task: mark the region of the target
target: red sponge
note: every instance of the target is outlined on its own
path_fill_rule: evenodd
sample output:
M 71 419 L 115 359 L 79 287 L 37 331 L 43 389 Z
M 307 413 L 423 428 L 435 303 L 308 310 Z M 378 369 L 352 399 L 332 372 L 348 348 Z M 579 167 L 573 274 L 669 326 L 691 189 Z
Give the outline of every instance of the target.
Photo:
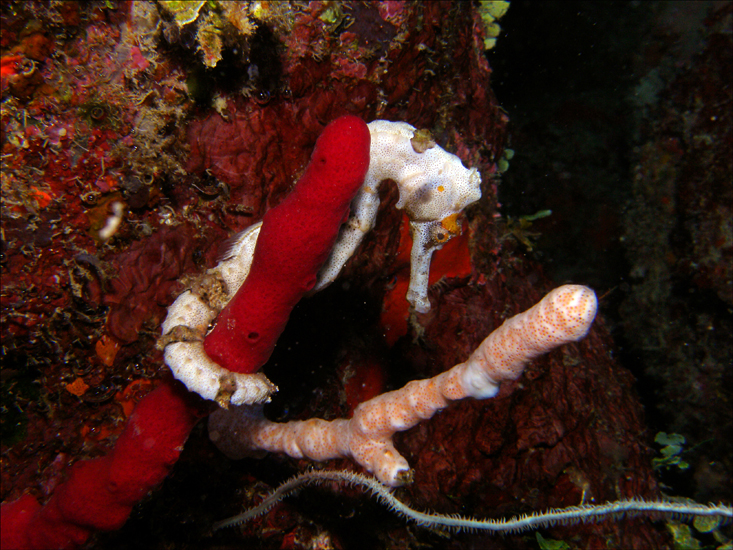
M 318 272 L 330 253 L 342 224 L 348 215 L 350 203 L 362 184 L 368 168 L 371 138 L 367 125 L 356 116 L 344 116 L 329 124 L 319 138 L 305 173 L 289 196 L 281 204 L 265 213 L 250 272 L 242 286 L 216 319 L 216 326 L 204 340 L 204 348 L 209 357 L 228 370 L 241 373 L 255 372 L 268 360 L 294 306 L 315 284 Z

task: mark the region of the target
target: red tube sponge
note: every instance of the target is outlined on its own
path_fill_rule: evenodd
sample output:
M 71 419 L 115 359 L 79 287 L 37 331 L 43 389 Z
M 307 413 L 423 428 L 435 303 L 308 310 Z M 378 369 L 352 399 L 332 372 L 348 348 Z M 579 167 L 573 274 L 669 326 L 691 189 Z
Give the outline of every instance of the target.
M 204 348 L 208 356 L 221 366 L 233 372 L 246 373 L 255 372 L 268 360 L 293 308 L 307 291 L 314 287 L 319 269 L 328 257 L 349 210 L 349 204 L 362 184 L 368 168 L 371 138 L 367 125 L 356 116 L 343 116 L 327 126 L 319 138 L 305 173 L 289 196 L 281 204 L 265 213 L 250 272 L 240 289 L 218 316 L 215 328 L 205 337 Z
M 25 495 L 15 501 L 2 505 L 0 514 L 1 522 L 0 548 L 20 550 L 29 549 L 37 550 L 57 548 L 70 549 L 84 544 L 93 530 L 118 530 L 126 521 L 134 505 L 165 478 L 176 461 L 192 428 L 204 413 L 192 404 L 191 397 L 179 383 L 166 381 L 140 401 L 132 413 L 113 450 L 104 457 L 77 462 L 72 468 L 68 479 L 58 487 L 46 505 L 41 507 L 31 495 Z

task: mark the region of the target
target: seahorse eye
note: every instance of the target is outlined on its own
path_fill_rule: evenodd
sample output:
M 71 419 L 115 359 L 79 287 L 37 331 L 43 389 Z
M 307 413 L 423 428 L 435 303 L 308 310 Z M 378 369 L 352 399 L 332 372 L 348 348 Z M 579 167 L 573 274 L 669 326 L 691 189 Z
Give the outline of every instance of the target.
M 449 231 L 448 231 L 439 224 L 436 224 L 431 228 L 430 235 L 432 242 L 436 244 L 440 244 L 445 242 L 449 239 L 451 235 Z

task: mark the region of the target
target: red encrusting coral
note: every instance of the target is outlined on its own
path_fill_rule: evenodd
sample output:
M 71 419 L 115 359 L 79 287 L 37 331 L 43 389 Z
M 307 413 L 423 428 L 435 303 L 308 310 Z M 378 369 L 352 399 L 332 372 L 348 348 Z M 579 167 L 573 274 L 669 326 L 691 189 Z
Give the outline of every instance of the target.
M 234 372 L 255 372 L 267 361 L 288 320 L 291 311 L 305 293 L 313 288 L 320 268 L 327 258 L 338 235 L 339 228 L 349 212 L 349 205 L 362 183 L 369 165 L 370 133 L 365 123 L 355 116 L 343 116 L 327 126 L 317 143 L 307 170 L 292 192 L 282 203 L 265 214 L 249 275 L 238 292 L 218 316 L 216 327 L 205 337 L 204 348 L 208 355 L 220 365 Z
M 219 327 L 230 327 L 232 318 L 241 330 L 246 321 L 245 336 L 262 335 L 253 349 L 255 371 L 269 356 L 293 307 L 314 284 L 318 271 L 330 252 L 341 224 L 348 214 L 349 204 L 363 181 L 369 162 L 370 135 L 366 124 L 356 116 L 344 116 L 328 126 L 319 140 L 305 174 L 289 197 L 265 216 L 252 271 L 245 284 L 232 301 L 236 306 L 224 309 Z M 116 530 L 125 523 L 133 506 L 165 478 L 178 457 L 193 426 L 205 413 L 177 383 L 165 381 L 138 404 L 113 450 L 103 457 L 79 462 L 71 470 L 68 480 L 57 488 L 48 503 L 42 507 L 33 496 L 27 494 L 2 506 L 2 548 L 75 548 L 84 543 L 94 530 Z M 236 368 L 241 356 L 241 331 L 237 330 L 212 340 L 214 353 Z M 161 245 L 151 247 L 160 256 L 155 265 L 171 264 L 167 248 Z M 161 289 L 160 273 L 154 284 L 134 278 L 133 285 Z M 146 254 L 144 249 L 128 253 L 133 263 Z M 189 256 L 185 246 L 175 247 L 182 262 Z M 139 301 L 134 301 L 127 315 L 128 325 L 133 312 L 140 308 Z M 139 327 L 133 323 L 132 341 Z M 259 316 L 247 309 L 254 306 Z
M 166 380 L 138 403 L 113 450 L 103 457 L 79 462 L 72 468 L 68 479 L 56 489 L 51 499 L 42 507 L 34 497 L 27 494 L 16 500 L 2 505 L 2 532 L 0 542 L 1 548 L 16 549 L 75 548 L 85 543 L 93 530 L 118 530 L 126 521 L 134 505 L 165 478 L 176 461 L 192 428 L 205 413 L 179 383 Z
M 188 272 L 195 272 L 197 268 L 191 258 L 195 249 L 195 240 L 189 228 L 185 224 L 174 228 L 164 228 L 113 259 L 113 263 L 119 275 L 110 281 L 110 289 L 104 297 L 104 304 L 110 307 L 107 317 L 107 332 L 125 345 L 136 341 L 143 327 L 147 322 L 154 331 L 165 317 L 165 308 L 170 302 L 173 290 L 180 276 Z

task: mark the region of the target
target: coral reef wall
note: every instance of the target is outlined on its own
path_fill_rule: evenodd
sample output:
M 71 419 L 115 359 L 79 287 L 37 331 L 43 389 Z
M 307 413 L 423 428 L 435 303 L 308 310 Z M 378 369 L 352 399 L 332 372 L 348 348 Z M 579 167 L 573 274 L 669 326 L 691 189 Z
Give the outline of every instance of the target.
M 44 502 L 74 461 L 104 454 L 120 433 L 135 402 L 168 374 L 154 345 L 165 310 L 183 286 L 177 280 L 212 266 L 232 235 L 258 221 L 267 209 L 279 203 L 299 176 L 324 125 L 343 114 L 402 121 L 430 130 L 439 144 L 482 173 L 482 200 L 468 211 L 463 235 L 436 255 L 431 281 L 432 311 L 408 321 L 404 290 L 409 237 L 396 203 L 396 188 L 384 185 L 378 223 L 335 285 L 298 305 L 265 371 L 281 389 L 266 411 L 272 419 L 345 416 L 362 400 L 418 377 L 430 376 L 461 361 L 500 322 L 534 304 L 552 285 L 522 243 L 527 231 L 500 216 L 497 195 L 509 121 L 490 88 L 493 75 L 484 50 L 490 38 L 478 4 L 451 2 L 191 2 L 184 13 L 177 2 L 5 2 L 2 4 L 2 258 L 2 500 L 29 492 Z M 416 470 L 416 482 L 397 493 L 416 507 L 448 513 L 495 517 L 538 509 L 634 496 L 655 497 L 659 491 L 651 465 L 653 432 L 648 432 L 630 373 L 616 363 L 607 324 L 600 318 L 588 339 L 532 363 L 524 377 L 487 402 L 462 403 L 398 437 L 396 445 Z M 497 538 L 474 534 L 449 535 L 407 527 L 358 491 L 310 489 L 245 527 L 211 535 L 210 524 L 234 513 L 308 463 L 279 457 L 229 462 L 209 444 L 203 423 L 196 428 L 171 476 L 137 508 L 122 531 L 97 535 L 90 548 L 156 547 L 371 548 L 532 548 L 534 535 Z M 666 548 L 671 541 L 661 526 L 639 519 L 621 523 L 552 528 L 544 534 L 581 548 Z M 354 467 L 342 460 L 332 467 Z
M 644 372 L 655 389 L 655 400 L 660 422 L 670 432 L 683 434 L 696 453 L 688 458 L 692 471 L 677 481 L 701 501 L 733 498 L 733 372 L 733 182 L 733 104 L 725 75 L 733 68 L 733 41 L 727 29 L 733 16 L 731 5 L 711 13 L 702 26 L 703 44 L 685 67 L 673 73 L 641 122 L 640 140 L 633 172 L 632 202 L 625 217 L 631 288 L 621 308 L 624 330 L 634 348 L 639 350 Z
M 493 87 L 513 122 L 507 144 L 517 152 L 503 177 L 499 197 L 506 218 L 516 220 L 550 208 L 552 215 L 531 222 L 531 250 L 522 244 L 525 253 L 542 262 L 551 278 L 558 284 L 569 280 L 586 280 L 604 297 L 600 304 L 614 336 L 618 360 L 636 376 L 650 431 L 681 435 L 687 441 L 680 460 L 690 466 L 659 469 L 667 493 L 704 501 L 731 500 L 731 375 L 733 331 L 730 290 L 733 286 L 731 234 L 731 100 L 726 79 L 731 67 L 730 4 L 712 2 L 682 3 L 655 2 L 637 3 L 549 2 L 540 7 L 515 2 L 501 24 L 515 31 L 499 41 L 489 60 L 496 76 Z M 510 71 L 519 58 L 528 61 L 523 71 Z

